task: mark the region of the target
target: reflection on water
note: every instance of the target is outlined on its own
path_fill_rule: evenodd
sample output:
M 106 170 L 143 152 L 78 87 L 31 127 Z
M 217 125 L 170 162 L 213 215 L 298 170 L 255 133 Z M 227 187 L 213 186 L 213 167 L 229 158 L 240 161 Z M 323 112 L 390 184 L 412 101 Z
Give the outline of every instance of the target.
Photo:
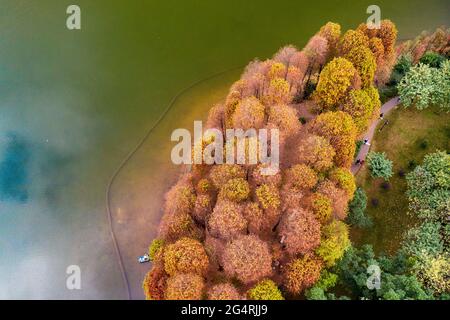
M 30 155 L 30 151 L 25 141 L 12 132 L 6 135 L 7 143 L 6 148 L 3 154 L 3 159 L 0 160 L 0 201 L 8 201 L 26 202 L 28 198 L 27 181 L 28 177 L 27 172 Z

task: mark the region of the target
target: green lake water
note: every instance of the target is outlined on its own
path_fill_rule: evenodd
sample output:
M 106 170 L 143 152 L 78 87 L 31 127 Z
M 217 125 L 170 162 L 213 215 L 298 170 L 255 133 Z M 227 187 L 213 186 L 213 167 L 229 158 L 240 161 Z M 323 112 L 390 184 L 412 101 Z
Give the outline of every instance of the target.
M 209 78 L 182 94 L 161 122 L 119 174 L 111 189 L 113 215 L 117 224 L 118 241 L 123 252 L 133 298 L 142 298 L 140 283 L 149 265 L 137 265 L 136 256 L 143 253 L 156 231 L 163 194 L 175 179 L 178 169 L 170 163 L 170 132 L 177 127 L 192 128 L 193 120 L 203 118 L 208 109 L 225 95 L 226 89 L 239 75 L 239 68 L 255 57 L 267 58 L 285 44 L 303 45 L 328 20 L 340 23 L 344 29 L 355 27 L 367 19 L 366 8 L 372 1 L 209 1 L 205 0 L 187 1 L 27 0 L 0 0 L 0 298 L 82 298 L 115 299 L 126 298 L 126 293 L 109 234 L 105 205 L 105 193 L 110 177 L 126 156 L 165 111 L 172 98 L 185 88 L 203 79 Z M 449 21 L 448 0 L 378 1 L 383 18 L 390 18 L 397 24 L 400 38 L 410 38 L 425 29 L 432 29 Z M 66 7 L 74 3 L 81 7 L 82 30 L 69 32 L 66 27 Z M 66 268 L 70 265 L 80 265 L 82 290 L 66 290 Z

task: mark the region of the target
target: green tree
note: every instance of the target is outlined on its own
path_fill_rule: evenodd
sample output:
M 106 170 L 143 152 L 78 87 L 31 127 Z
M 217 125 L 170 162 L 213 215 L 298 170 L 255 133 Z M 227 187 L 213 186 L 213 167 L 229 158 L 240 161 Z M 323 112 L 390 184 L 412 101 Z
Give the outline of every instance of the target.
M 349 204 L 349 213 L 346 219 L 346 222 L 351 225 L 364 228 L 372 225 L 372 219 L 366 215 L 365 212 L 367 205 L 367 198 L 366 194 L 362 188 L 358 187 L 356 190 L 353 200 Z
M 386 156 L 385 152 L 380 153 L 376 152 L 370 152 L 367 157 L 368 164 L 371 174 L 372 178 L 384 178 L 385 180 L 389 180 L 393 173 L 392 168 L 393 164 Z

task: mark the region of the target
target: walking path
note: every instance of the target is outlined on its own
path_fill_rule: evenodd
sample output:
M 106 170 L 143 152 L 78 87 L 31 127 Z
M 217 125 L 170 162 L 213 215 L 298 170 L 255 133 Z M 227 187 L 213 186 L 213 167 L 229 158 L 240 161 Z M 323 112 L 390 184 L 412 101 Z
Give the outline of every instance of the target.
M 380 113 L 386 115 L 400 103 L 399 97 L 394 97 L 385 103 L 381 108 Z M 363 138 L 369 140 L 369 144 L 370 144 L 372 140 L 377 126 L 380 121 L 386 121 L 378 117 L 377 120 L 374 120 L 369 128 L 366 132 Z M 356 159 L 365 160 L 371 146 L 369 145 L 363 144 L 360 149 Z M 359 164 L 353 163 L 351 167 L 351 171 L 355 176 L 362 166 Z

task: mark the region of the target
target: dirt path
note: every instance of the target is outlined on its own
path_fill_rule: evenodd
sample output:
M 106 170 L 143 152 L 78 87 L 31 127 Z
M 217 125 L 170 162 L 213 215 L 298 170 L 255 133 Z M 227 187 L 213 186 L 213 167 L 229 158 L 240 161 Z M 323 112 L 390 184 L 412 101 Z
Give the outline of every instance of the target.
M 385 103 L 381 108 L 381 112 L 385 116 L 400 103 L 399 97 L 394 97 Z M 368 139 L 370 144 L 372 140 L 375 133 L 376 128 L 379 122 L 386 121 L 382 119 L 378 118 L 373 121 L 371 125 L 364 135 L 363 139 Z M 356 158 L 360 160 L 365 160 L 366 157 L 370 149 L 370 145 L 369 145 L 363 144 Z M 357 174 L 361 167 L 359 164 L 353 163 L 351 167 L 351 172 L 355 175 Z

